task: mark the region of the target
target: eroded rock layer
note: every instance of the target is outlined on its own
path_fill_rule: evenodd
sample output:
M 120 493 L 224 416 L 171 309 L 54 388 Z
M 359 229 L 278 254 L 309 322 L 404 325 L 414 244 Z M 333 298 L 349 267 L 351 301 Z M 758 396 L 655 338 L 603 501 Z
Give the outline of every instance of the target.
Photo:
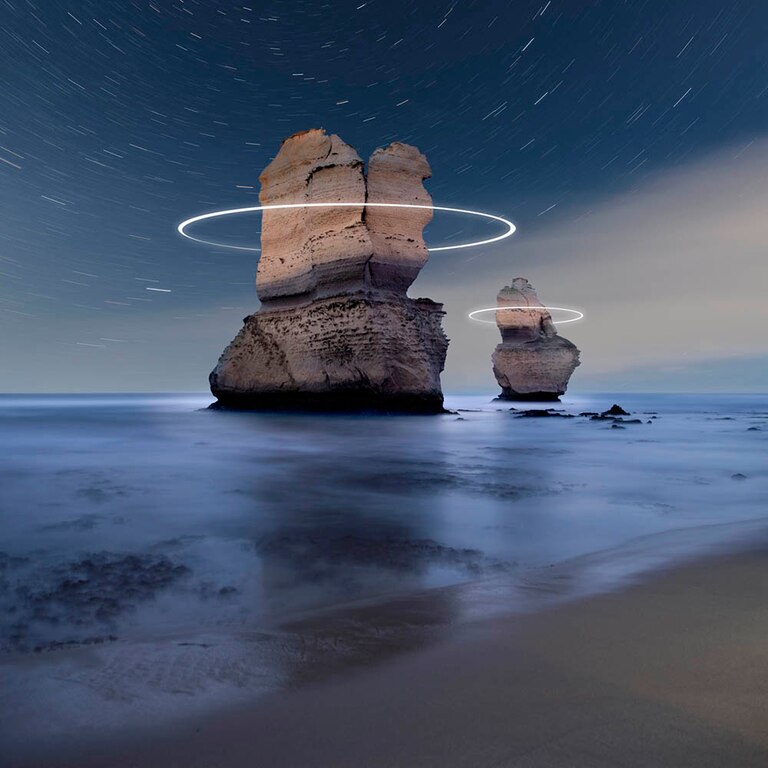
M 555 400 L 565 393 L 571 375 L 579 364 L 579 351 L 573 343 L 558 335 L 550 313 L 543 309 L 525 309 L 525 307 L 543 307 L 531 285 L 523 278 L 515 278 L 510 286 L 503 288 L 497 296 L 497 307 L 516 307 L 496 312 L 497 323 L 503 340 L 496 348 L 492 356 L 494 373 L 502 391 L 500 398 L 511 400 Z
M 245 325 L 222 355 L 210 378 L 212 392 L 222 405 L 233 407 L 348 411 L 366 409 L 390 411 L 440 412 L 443 400 L 439 376 L 446 354 L 448 342 L 442 329 L 442 306 L 427 299 L 392 301 L 357 295 L 316 300 L 308 306 L 271 311 L 262 310 L 245 319 Z
M 265 205 L 294 205 L 359 201 L 361 206 L 315 207 L 310 206 L 265 211 L 262 216 L 261 255 L 257 270 L 257 293 L 263 304 L 273 300 L 307 300 L 318 293 L 360 289 L 364 282 L 365 266 L 372 254 L 371 239 L 363 220 L 366 191 L 363 162 L 355 150 L 335 135 L 329 136 L 320 130 L 311 130 L 293 135 L 284 141 L 276 157 L 261 174 L 260 202 Z
M 422 183 L 431 173 L 426 159 L 416 148 L 397 143 L 375 151 L 369 162 L 368 175 L 357 152 L 338 137 L 315 129 L 290 136 L 260 177 L 262 204 L 300 206 L 263 212 L 261 250 L 256 282 L 262 309 L 245 319 L 244 327 L 222 355 L 209 380 L 220 405 L 229 407 L 334 410 L 442 411 L 440 380 L 448 343 L 441 326 L 443 306 L 426 299 L 409 299 L 406 292 L 428 257 L 422 233 L 433 212 L 428 208 L 393 208 L 365 207 L 366 200 L 431 206 L 431 199 Z M 341 203 L 358 205 L 312 207 L 312 203 Z

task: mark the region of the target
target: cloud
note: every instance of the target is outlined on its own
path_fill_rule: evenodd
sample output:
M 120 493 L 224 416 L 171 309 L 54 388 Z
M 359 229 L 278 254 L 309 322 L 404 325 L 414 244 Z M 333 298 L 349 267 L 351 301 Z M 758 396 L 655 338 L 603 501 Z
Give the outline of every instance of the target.
M 493 384 L 489 358 L 498 336 L 492 326 L 473 325 L 464 319 L 468 310 L 493 303 L 498 289 L 520 275 L 531 280 L 544 303 L 577 308 L 586 312 L 586 320 L 561 329 L 582 349 L 582 365 L 573 378 L 575 386 L 609 385 L 613 377 L 625 385 L 628 372 L 660 366 L 691 366 L 691 390 L 697 389 L 696 373 L 699 362 L 766 356 L 768 349 L 768 140 L 753 142 L 746 150 L 723 151 L 685 167 L 659 174 L 629 192 L 610 198 L 593 201 L 569 216 L 527 235 L 524 221 L 513 239 L 454 271 L 448 280 L 435 269 L 417 283 L 417 292 L 446 302 L 446 326 L 452 342 L 444 381 L 446 390 L 486 389 Z M 653 377 L 644 376 L 644 388 L 653 387 Z

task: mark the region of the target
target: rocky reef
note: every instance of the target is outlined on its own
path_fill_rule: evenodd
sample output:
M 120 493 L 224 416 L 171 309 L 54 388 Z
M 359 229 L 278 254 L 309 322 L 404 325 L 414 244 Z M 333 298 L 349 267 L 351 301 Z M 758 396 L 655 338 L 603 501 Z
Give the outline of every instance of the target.
M 344 411 L 367 410 L 434 413 L 443 411 L 440 382 L 448 341 L 442 329 L 443 306 L 428 299 L 410 299 L 406 294 L 428 257 L 422 231 L 433 215 L 429 208 L 366 207 L 366 201 L 431 205 L 431 199 L 422 182 L 431 175 L 427 160 L 416 148 L 396 142 L 372 153 L 367 170 L 356 151 L 336 136 L 316 128 L 289 136 L 261 176 L 260 201 L 265 205 L 352 202 L 360 205 L 301 207 L 264 211 L 256 287 L 262 307 L 244 320 L 244 326 L 223 353 L 209 379 L 218 407 Z
M 525 278 L 515 278 L 510 286 L 504 287 L 497 296 L 497 307 L 519 307 L 496 312 L 496 321 L 503 340 L 496 348 L 492 356 L 494 373 L 502 391 L 499 399 L 540 401 L 556 400 L 565 392 L 571 375 L 579 363 L 579 351 L 573 343 L 558 335 L 550 313 L 544 309 L 525 309 L 525 307 L 543 307 L 530 283 Z

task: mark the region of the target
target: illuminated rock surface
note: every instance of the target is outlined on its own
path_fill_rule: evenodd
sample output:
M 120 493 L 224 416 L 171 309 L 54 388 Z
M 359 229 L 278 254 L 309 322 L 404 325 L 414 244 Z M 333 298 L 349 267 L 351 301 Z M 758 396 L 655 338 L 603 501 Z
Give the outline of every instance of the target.
M 448 342 L 442 329 L 442 305 L 427 299 L 409 299 L 406 292 L 429 256 L 421 233 L 433 214 L 429 209 L 363 207 L 366 200 L 431 206 L 431 198 L 421 182 L 431 174 L 426 158 L 415 148 L 397 142 L 372 154 L 366 179 L 363 163 L 355 150 L 336 136 L 315 129 L 290 136 L 261 176 L 260 201 L 266 205 L 308 203 L 360 202 L 360 206 L 308 207 L 264 211 L 256 288 L 263 307 L 245 320 L 243 328 L 222 355 L 210 378 L 212 392 L 222 406 L 261 409 L 362 410 L 441 412 L 443 399 L 439 376 L 444 364 Z
M 509 309 L 496 312 L 497 323 L 503 340 L 496 348 L 492 356 L 494 373 L 502 391 L 500 398 L 512 400 L 554 400 L 565 393 L 571 375 L 579 363 L 579 350 L 572 342 L 557 335 L 556 328 L 548 311 L 544 310 Z M 510 286 L 503 288 L 497 296 L 497 306 L 520 307 L 542 307 L 534 289 L 525 278 L 515 278 Z
M 422 235 L 423 228 L 432 220 L 432 209 L 372 207 L 366 211 L 366 222 L 374 249 L 374 255 L 370 263 L 372 281 L 377 287 L 406 292 L 429 257 Z M 430 168 L 425 157 L 414 147 L 396 142 L 373 153 L 368 163 L 367 184 L 369 202 L 397 202 L 406 204 L 431 206 L 433 201 L 421 182 L 430 177 Z

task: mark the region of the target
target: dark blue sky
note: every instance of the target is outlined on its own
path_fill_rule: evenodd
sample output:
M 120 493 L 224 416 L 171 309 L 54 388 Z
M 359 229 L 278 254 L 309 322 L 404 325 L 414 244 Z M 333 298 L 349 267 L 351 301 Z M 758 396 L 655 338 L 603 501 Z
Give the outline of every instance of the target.
M 175 359 L 166 350 L 184 332 L 163 330 L 217 312 L 211 337 L 199 340 L 210 362 L 255 304 L 252 256 L 206 248 L 181 240 L 174 231 L 178 220 L 212 208 L 256 204 L 259 174 L 286 135 L 310 127 L 325 127 L 356 147 L 363 156 L 395 139 L 416 144 L 428 157 L 434 172 L 429 187 L 436 204 L 472 207 L 512 216 L 523 233 L 543 231 L 577 208 L 635 188 L 654 175 L 691 163 L 723 147 L 746 145 L 768 129 L 768 3 L 713 0 L 446 2 L 209 2 L 46 1 L 0 0 L 0 324 L 4 357 L 15 369 L 0 382 L 0 389 L 37 388 L 22 372 L 39 380 L 50 363 L 76 372 L 63 376 L 61 388 L 157 388 L 154 372 L 142 377 L 142 360 Z M 179 356 L 178 377 L 167 375 L 161 385 L 204 389 L 206 370 L 184 366 Z M 464 222 L 437 221 L 429 235 L 444 239 L 471 232 Z M 222 236 L 254 240 L 257 220 L 221 230 Z M 458 270 L 471 254 L 456 251 L 439 269 Z M 145 290 L 154 286 L 171 290 L 166 295 Z M 111 342 L 116 327 L 125 337 Z

